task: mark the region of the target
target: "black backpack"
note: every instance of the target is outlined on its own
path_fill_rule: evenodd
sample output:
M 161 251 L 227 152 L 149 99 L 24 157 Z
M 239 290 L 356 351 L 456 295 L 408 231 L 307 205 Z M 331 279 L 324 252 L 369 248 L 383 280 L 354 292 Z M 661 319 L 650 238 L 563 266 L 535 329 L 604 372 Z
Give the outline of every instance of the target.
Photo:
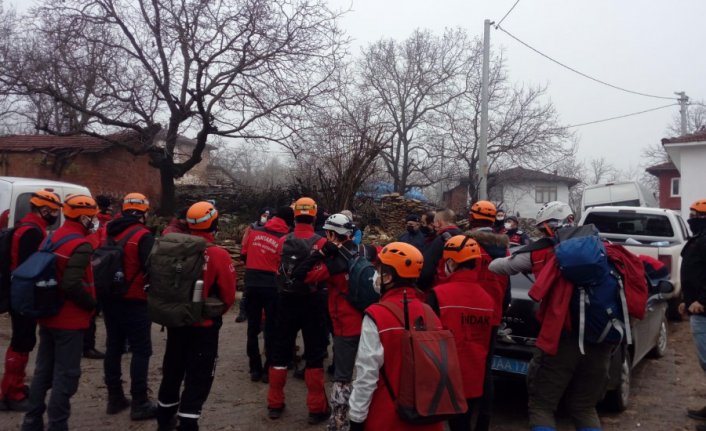
M 348 292 L 345 299 L 356 309 L 363 312 L 371 305 L 379 301 L 380 295 L 374 290 L 374 280 L 375 268 L 368 258 L 365 246 L 361 244 L 356 251 L 350 251 L 342 247 L 339 250 L 341 254 L 346 260 L 348 264 Z
M 40 227 L 34 223 L 17 223 L 14 227 L 4 229 L 0 231 L 0 314 L 4 313 L 9 311 L 10 305 L 11 275 L 10 266 L 11 268 L 11 253 L 12 241 L 15 231 L 19 228 L 25 226 L 30 226 L 41 231 Z
M 323 238 L 316 234 L 306 239 L 296 237 L 293 232 L 286 236 L 282 251 L 280 267 L 276 279 L 277 287 L 280 292 L 300 294 L 306 294 L 310 293 L 316 289 L 316 285 L 309 285 L 296 281 L 292 277 L 292 273 L 305 259 L 311 255 L 314 245 Z
M 123 297 L 127 292 L 134 279 L 139 273 L 139 272 L 130 280 L 125 279 L 124 262 L 124 247 L 130 239 L 144 227 L 138 226 L 128 232 L 122 240 L 116 242 L 114 238 L 110 236 L 107 237 L 105 242 L 94 251 L 91 262 L 94 276 L 94 282 L 97 294 L 102 298 L 107 299 L 118 299 Z

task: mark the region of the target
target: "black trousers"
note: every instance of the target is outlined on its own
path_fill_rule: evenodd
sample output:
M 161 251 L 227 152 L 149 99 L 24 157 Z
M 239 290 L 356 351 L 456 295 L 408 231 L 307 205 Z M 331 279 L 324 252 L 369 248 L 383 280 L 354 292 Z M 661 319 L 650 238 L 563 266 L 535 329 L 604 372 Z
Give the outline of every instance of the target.
M 36 335 L 37 325 L 36 321 L 33 319 L 25 317 L 11 310 L 10 311 L 12 333 L 10 343 L 12 350 L 19 353 L 28 353 L 32 351 L 36 345 L 37 339 Z
M 271 366 L 280 367 L 285 367 L 293 360 L 293 351 L 298 331 L 301 329 L 304 343 L 304 359 L 306 363 L 306 368 L 323 368 L 323 363 L 326 352 L 327 339 L 326 318 L 327 306 L 325 293 L 319 291 L 314 293 L 304 295 L 290 294 L 278 294 L 278 300 L 274 347 L 270 360 Z
M 179 418 L 179 430 L 197 430 L 202 407 L 209 395 L 214 377 L 217 359 L 219 331 L 221 322 L 211 327 L 184 327 L 167 329 L 167 341 L 163 364 L 163 375 L 159 390 L 158 419 L 160 426 L 167 426 L 176 412 Z M 183 382 L 183 391 L 179 394 Z
M 277 290 L 276 286 L 248 286 L 246 289 L 247 295 L 246 312 L 248 317 L 247 340 L 247 353 L 249 360 L 249 368 L 250 372 L 262 372 L 263 368 L 260 352 L 259 341 L 259 334 L 262 329 L 262 313 L 265 312 L 264 336 L 264 343 L 266 355 L 265 369 L 269 368 L 270 360 L 274 348 L 273 345 L 277 315 Z

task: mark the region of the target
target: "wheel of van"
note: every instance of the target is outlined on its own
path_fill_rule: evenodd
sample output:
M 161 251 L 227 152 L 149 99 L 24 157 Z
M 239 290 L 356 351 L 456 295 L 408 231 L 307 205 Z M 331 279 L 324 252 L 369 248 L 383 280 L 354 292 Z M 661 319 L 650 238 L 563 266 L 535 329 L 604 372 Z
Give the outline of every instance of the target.
M 619 385 L 615 390 L 609 391 L 606 394 L 602 404 L 608 410 L 616 412 L 620 412 L 625 411 L 629 403 L 631 375 L 630 355 L 627 351 L 624 355 L 620 370 Z
M 668 330 L 667 321 L 666 317 L 662 319 L 656 343 L 653 349 L 649 353 L 650 357 L 655 358 L 659 358 L 663 357 L 666 353 L 668 345 Z

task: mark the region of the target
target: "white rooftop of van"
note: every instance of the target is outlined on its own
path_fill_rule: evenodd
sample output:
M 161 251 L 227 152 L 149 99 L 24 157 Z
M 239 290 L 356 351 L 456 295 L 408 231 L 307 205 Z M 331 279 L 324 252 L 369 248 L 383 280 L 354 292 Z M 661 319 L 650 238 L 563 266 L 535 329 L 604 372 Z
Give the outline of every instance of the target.
M 49 187 L 82 186 L 72 183 L 57 181 L 41 179 L 18 177 L 12 177 L 0 176 L 0 181 L 11 183 L 17 186 L 32 186 L 34 185 L 42 187 Z

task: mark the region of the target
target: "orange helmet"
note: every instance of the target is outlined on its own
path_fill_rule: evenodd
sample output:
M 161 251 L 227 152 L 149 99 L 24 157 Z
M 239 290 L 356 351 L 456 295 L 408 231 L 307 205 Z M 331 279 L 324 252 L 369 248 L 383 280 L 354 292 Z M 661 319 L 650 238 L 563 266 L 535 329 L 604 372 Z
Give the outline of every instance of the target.
M 294 215 L 295 217 L 303 215 L 316 216 L 317 214 L 317 206 L 316 202 L 312 199 L 307 197 L 302 197 L 297 200 L 294 204 Z
M 706 199 L 702 199 L 695 202 L 690 206 L 690 210 L 699 213 L 706 215 Z
M 96 202 L 92 197 L 84 195 L 68 195 L 63 204 L 63 212 L 66 218 L 72 219 L 76 219 L 83 215 L 90 217 L 94 217 L 98 212 L 98 208 Z
M 458 235 L 451 238 L 445 243 L 443 251 L 443 257 L 444 261 L 450 259 L 457 263 L 462 263 L 473 259 L 477 259 L 481 257 L 481 250 L 479 244 L 473 239 L 464 235 Z
M 202 230 L 206 231 L 210 229 L 218 217 L 218 212 L 211 202 L 202 201 L 194 204 L 187 210 L 186 219 L 190 229 L 197 230 Z
M 470 216 L 472 219 L 481 220 L 495 221 L 497 211 L 496 207 L 492 202 L 488 201 L 477 201 L 471 206 Z
M 149 201 L 146 196 L 140 193 L 129 193 L 123 198 L 122 209 L 123 212 L 131 210 L 135 211 L 139 211 L 144 213 L 149 210 Z
M 384 247 L 378 256 L 378 260 L 383 264 L 387 265 L 395 269 L 398 276 L 402 278 L 408 278 L 415 279 L 419 277 L 421 273 L 423 264 L 423 257 L 421 252 L 415 247 L 409 244 L 400 242 L 393 242 Z
M 31 204 L 37 207 L 47 207 L 53 210 L 57 210 L 61 208 L 62 203 L 60 197 L 55 193 L 47 189 L 43 189 L 36 192 L 32 194 L 30 201 Z

